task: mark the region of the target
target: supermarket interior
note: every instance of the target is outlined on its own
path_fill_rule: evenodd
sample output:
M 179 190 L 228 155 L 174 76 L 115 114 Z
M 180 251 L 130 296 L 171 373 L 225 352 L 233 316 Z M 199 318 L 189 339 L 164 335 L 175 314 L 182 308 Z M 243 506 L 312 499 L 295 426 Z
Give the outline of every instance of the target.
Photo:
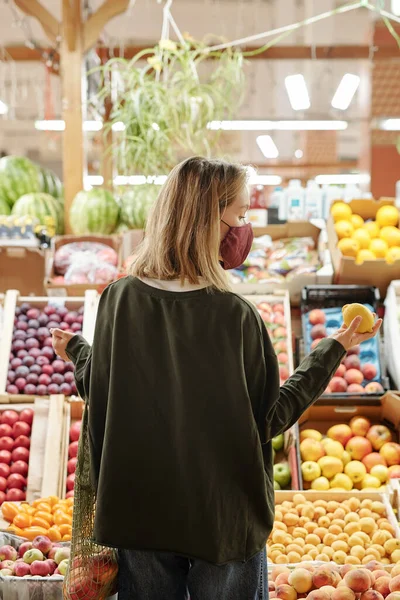
M 321 600 L 400 600 L 400 0 L 0 0 L 0 600 L 79 600 L 117 596 L 115 584 L 118 559 L 114 550 L 92 542 L 94 507 L 87 513 L 88 530 L 76 505 L 88 475 L 81 462 L 89 456 L 85 403 L 71 356 L 55 354 L 52 331 L 81 336 L 93 344 L 100 297 L 109 284 L 125 280 L 146 237 L 146 226 L 172 168 L 193 155 L 246 165 L 250 203 L 246 216 L 255 234 L 248 255 L 225 274 L 231 291 L 245 298 L 264 323 L 277 358 L 280 386 L 284 386 L 305 358 L 357 315 L 363 316 L 359 331 L 368 334 L 379 317 L 384 322 L 378 334 L 347 350 L 315 403 L 306 407 L 298 421 L 272 439 L 271 489 L 275 490 L 275 521 L 266 543 L 268 579 L 260 582 L 259 596 L 242 595 L 240 599 Z M 239 595 L 198 595 L 189 590 L 191 600 L 235 600 Z M 91 558 L 90 568 L 74 579 L 71 574 Z M 123 507 L 129 521 L 138 518 Z M 153 600 L 176 599 L 158 594 Z

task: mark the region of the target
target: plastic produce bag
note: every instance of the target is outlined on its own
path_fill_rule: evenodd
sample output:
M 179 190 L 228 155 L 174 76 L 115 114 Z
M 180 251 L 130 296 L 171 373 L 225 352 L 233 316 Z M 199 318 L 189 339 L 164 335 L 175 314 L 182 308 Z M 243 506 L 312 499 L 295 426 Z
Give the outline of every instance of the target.
M 88 407 L 85 406 L 79 443 L 78 456 L 74 493 L 73 526 L 70 563 L 64 582 L 64 599 L 73 600 L 77 598 L 81 600 L 104 600 L 115 593 L 118 573 L 117 550 L 99 545 L 93 541 L 96 500 L 96 493 L 91 480 L 90 469 L 90 455 L 88 429 Z
M 97 283 L 95 284 L 108 283 L 114 279 L 115 279 L 118 273 L 117 268 L 113 265 L 99 259 L 99 255 L 93 252 L 86 251 L 75 253 L 73 261 L 67 270 L 64 277 L 66 283 L 70 284 L 85 283 Z
M 76 260 L 80 260 L 81 255 L 86 253 L 91 256 L 95 255 L 98 262 L 102 263 L 104 262 L 116 267 L 118 263 L 118 256 L 114 249 L 109 246 L 108 245 L 96 242 L 83 241 L 81 242 L 73 242 L 62 246 L 56 251 L 54 259 L 54 272 L 58 275 L 65 275 L 68 269 L 74 264 Z

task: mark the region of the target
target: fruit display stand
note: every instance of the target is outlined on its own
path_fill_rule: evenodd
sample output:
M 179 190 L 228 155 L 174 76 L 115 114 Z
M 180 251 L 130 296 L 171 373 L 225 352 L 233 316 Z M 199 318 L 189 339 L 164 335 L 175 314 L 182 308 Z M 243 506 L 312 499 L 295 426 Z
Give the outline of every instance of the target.
M 294 221 L 279 225 L 272 225 L 262 228 L 255 228 L 255 236 L 258 237 L 269 235 L 273 241 L 281 239 L 308 237 L 312 238 L 318 251 L 320 260 L 322 266 L 317 272 L 303 273 L 287 278 L 284 282 L 280 283 L 274 281 L 263 283 L 234 283 L 232 287 L 238 293 L 243 295 L 256 294 L 267 294 L 272 293 L 277 290 L 288 290 L 292 305 L 299 305 L 300 301 L 302 288 L 307 285 L 318 284 L 331 284 L 333 273 L 329 252 L 325 249 L 326 241 L 326 233 L 322 223 L 317 225 L 307 221 Z
M 303 341 L 303 353 L 308 354 L 320 340 L 339 328 L 343 320 L 342 313 L 342 307 L 351 303 L 357 303 L 368 306 L 373 312 L 378 312 L 379 304 L 379 292 L 377 288 L 368 286 L 357 286 L 334 285 L 330 286 L 308 286 L 303 289 L 301 306 Z M 331 398 L 332 402 L 339 398 L 348 397 L 350 403 L 357 402 L 357 399 L 364 395 L 370 398 L 381 396 L 384 390 L 389 388 L 389 383 L 386 374 L 385 364 L 381 338 L 378 333 L 377 337 L 349 351 L 323 395 L 324 398 Z
M 92 282 L 85 280 L 84 258 L 84 253 L 80 252 L 78 258 L 78 264 L 75 273 L 74 283 L 68 283 L 63 276 L 56 275 L 54 262 L 56 254 L 63 246 L 75 243 L 80 244 L 84 242 L 88 242 L 92 244 L 102 244 L 114 250 L 117 255 L 117 263 L 115 266 L 118 273 L 121 270 L 123 258 L 123 251 L 122 237 L 118 235 L 91 235 L 79 236 L 66 235 L 53 238 L 51 254 L 47 264 L 46 275 L 44 279 L 44 286 L 49 296 L 61 296 L 65 297 L 69 296 L 76 297 L 83 296 L 87 290 L 95 290 L 101 292 L 104 288 L 114 277 L 108 280 L 101 278 Z M 94 268 L 94 276 L 98 275 L 101 264 L 108 265 L 100 260 L 95 260 Z
M 10 290 L 5 294 L 4 311 L 3 336 L 0 351 L 0 392 L 31 399 L 36 396 L 45 396 L 61 393 L 69 396 L 75 393 L 73 377 L 73 365 L 57 359 L 53 351 L 51 339 L 47 324 L 50 328 L 59 326 L 90 337 L 94 324 L 98 301 L 98 294 L 93 290 L 88 290 L 83 297 L 22 297 L 17 290 Z M 64 317 L 69 323 L 63 322 Z
M 44 280 L 46 272 L 46 263 L 48 259 L 49 251 L 40 248 L 37 240 L 18 240 L 4 239 L 0 241 L 0 292 L 4 293 L 9 289 L 19 289 L 23 295 L 36 294 L 40 296 L 44 294 Z
M 400 348 L 400 280 L 396 280 L 390 284 L 385 301 L 385 317 L 383 322 L 384 336 L 385 341 L 384 346 L 385 357 L 390 375 L 395 385 L 395 389 L 400 389 L 400 362 L 399 358 Z
M 347 400 L 342 401 L 342 405 L 331 406 L 315 404 L 305 412 L 299 421 L 300 437 L 300 455 L 303 460 L 301 468 L 303 474 L 307 471 L 307 482 L 301 476 L 300 483 L 302 488 L 311 486 L 322 498 L 333 493 L 332 487 L 345 489 L 358 496 L 360 487 L 370 490 L 386 485 L 385 490 L 389 498 L 393 498 L 393 487 L 389 485 L 390 479 L 400 477 L 400 394 L 389 391 L 374 404 L 370 403 L 360 406 L 349 406 Z M 329 432 L 330 443 L 321 439 Z
M 379 492 L 361 492 L 356 496 L 352 492 L 332 491 L 324 498 L 319 491 L 310 490 L 301 492 L 289 491 L 275 491 L 275 500 L 276 514 L 274 526 L 267 544 L 268 563 L 294 566 L 304 561 L 328 563 L 332 560 L 337 564 L 365 564 L 371 560 L 390 564 L 399 562 L 398 550 L 399 542 L 394 541 L 385 547 L 387 541 L 400 539 L 400 529 L 387 495 Z M 357 532 L 362 532 L 357 539 Z
M 397 253 L 389 263 L 385 258 L 373 258 L 364 260 L 361 264 L 357 264 L 354 256 L 344 256 L 338 246 L 339 240 L 332 215 L 330 215 L 327 222 L 328 242 L 334 270 L 334 282 L 338 284 L 345 284 L 374 285 L 380 289 L 381 297 L 384 298 L 388 287 L 392 280 L 400 279 L 400 258 L 396 258 Z M 348 203 L 352 211 L 353 215 L 359 215 L 364 221 L 369 220 L 374 221 L 378 211 L 382 206 L 394 206 L 394 199 L 390 198 L 382 198 L 377 201 L 370 199 L 355 199 Z M 396 247 L 400 246 L 400 232 L 398 232 L 398 243 L 392 245 Z M 348 233 L 352 235 L 352 229 Z

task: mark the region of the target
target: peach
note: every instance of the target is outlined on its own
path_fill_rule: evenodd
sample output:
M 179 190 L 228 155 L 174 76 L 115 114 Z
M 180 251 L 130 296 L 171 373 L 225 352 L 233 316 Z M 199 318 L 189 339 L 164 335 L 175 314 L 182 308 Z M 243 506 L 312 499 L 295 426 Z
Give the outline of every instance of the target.
M 381 425 L 375 425 L 370 428 L 367 434 L 367 438 L 371 443 L 374 450 L 380 450 L 383 445 L 388 442 L 392 441 L 392 435 L 390 431 L 387 426 Z M 371 383 L 367 385 L 372 385 Z
M 338 441 L 345 447 L 347 443 L 353 436 L 353 434 L 350 428 L 347 424 L 337 424 L 339 425 L 334 425 L 328 429 L 327 436 L 332 439 Z M 335 510 L 340 506 L 338 505 L 333 509 Z
M 354 354 L 348 356 L 344 359 L 343 363 L 347 370 L 354 370 L 352 369 L 360 370 L 361 366 L 361 362 L 358 356 Z
M 333 586 L 336 581 L 336 577 L 331 567 L 321 566 L 316 569 L 313 575 L 313 584 L 316 588 L 320 588 L 324 586 Z
M 318 338 L 314 340 L 313 341 L 311 345 L 311 350 L 314 350 L 317 346 L 321 340 L 322 339 L 324 338 Z
M 388 470 L 389 478 L 392 479 L 392 478 L 395 479 L 400 478 L 400 466 L 398 465 L 392 465 L 394 466 L 390 466 Z
M 385 392 L 381 384 L 377 382 L 369 382 L 365 387 L 365 391 L 368 393 L 374 393 L 376 394 Z
M 363 382 L 364 378 L 363 374 L 357 369 L 352 368 L 352 369 L 347 370 L 344 376 L 345 379 L 348 384 L 359 384 L 359 385 Z M 348 358 L 357 358 L 354 356 L 350 357 Z
M 400 592 L 400 575 L 398 575 L 391 579 L 389 586 L 390 592 Z
M 352 590 L 344 586 L 338 586 L 332 594 L 331 599 L 332 600 L 355 600 L 356 596 Z M 350 565 L 344 565 L 347 566 L 352 566 Z
M 319 589 L 310 592 L 307 597 L 307 600 L 330 600 L 330 596 L 327 591 L 322 591 Z
M 276 597 L 282 600 L 297 600 L 297 594 L 294 588 L 288 584 L 284 584 L 277 587 L 276 587 L 275 591 Z
M 348 386 L 347 391 L 349 393 L 364 393 L 364 389 L 362 385 L 355 383 L 353 383 Z
M 332 598 L 332 595 L 336 588 L 333 586 L 324 586 L 319 590 L 322 592 L 326 592 L 328 593 L 330 598 Z
M 349 425 L 353 433 L 352 435 L 365 437 L 369 430 L 371 426 L 370 421 L 366 417 L 360 416 L 355 416 L 350 421 Z
M 365 592 L 370 588 L 371 584 L 371 580 L 367 570 L 365 569 L 355 569 L 348 572 L 344 577 L 344 581 L 349 588 L 353 590 L 356 594 Z
M 314 309 L 309 312 L 308 318 L 311 325 L 324 325 L 326 321 L 326 316 L 324 312 L 322 310 L 318 309 Z
M 380 455 L 384 458 L 388 466 L 394 466 L 400 464 L 400 445 L 396 443 L 392 442 L 388 442 L 383 444 L 379 451 Z
M 306 438 L 301 442 L 300 446 L 300 450 L 301 456 L 303 461 L 312 461 L 317 462 L 321 457 L 325 455 L 325 451 L 321 443 L 315 440 L 310 438 Z
M 312 340 L 325 338 L 327 336 L 327 332 L 325 327 L 321 324 L 316 324 L 318 325 L 313 326 L 310 333 L 310 336 Z
M 360 600 L 384 600 L 384 598 L 382 594 L 376 590 L 372 589 L 370 589 L 363 593 L 362 594 Z
M 384 598 L 389 595 L 390 591 L 390 587 L 389 586 L 391 579 L 388 575 L 377 578 L 375 581 L 373 588 L 381 594 Z
M 278 575 L 277 576 L 274 581 L 277 588 L 280 585 L 289 584 L 289 578 L 291 574 L 289 569 L 287 569 L 287 572 L 282 572 Z
M 376 452 L 372 452 L 362 457 L 362 461 L 366 468 L 368 473 L 369 473 L 374 466 L 378 465 L 387 466 L 386 461 L 382 455 L 380 453 Z
M 371 442 L 364 437 L 359 436 L 355 436 L 349 440 L 349 441 L 346 445 L 346 450 L 350 455 L 352 460 L 356 460 L 361 461 L 364 457 L 372 452 L 372 447 Z
M 340 574 L 342 578 L 346 575 L 346 573 L 353 569 L 353 566 L 349 564 L 346 564 L 340 567 Z
M 313 578 L 311 572 L 303 568 L 297 568 L 290 574 L 289 578 L 288 583 L 295 589 L 297 593 L 305 593 L 311 590 L 313 583 Z
M 371 363 L 367 363 L 362 366 L 362 372 L 365 379 L 369 381 L 374 379 L 375 378 L 377 374 L 377 370 L 375 366 Z
M 329 385 L 332 391 L 332 393 L 343 393 L 347 391 L 347 387 L 348 387 L 347 383 L 345 379 L 341 377 L 333 377 Z M 340 441 L 342 440 L 338 440 L 336 441 Z
M 391 592 L 386 598 L 386 600 L 400 600 L 400 593 L 398 592 Z
M 344 375 L 346 371 L 346 368 L 344 364 L 340 364 L 334 376 L 337 377 L 343 378 Z

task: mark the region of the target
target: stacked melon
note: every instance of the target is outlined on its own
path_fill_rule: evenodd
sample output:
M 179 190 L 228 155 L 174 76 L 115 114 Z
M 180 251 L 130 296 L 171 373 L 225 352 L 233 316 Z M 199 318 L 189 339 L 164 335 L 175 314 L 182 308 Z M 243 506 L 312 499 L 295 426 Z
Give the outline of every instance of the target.
M 64 211 L 62 195 L 62 186 L 60 181 L 54 173 L 37 165 L 25 157 L 7 156 L 0 159 L 0 215 L 14 215 L 18 217 L 30 217 L 39 224 L 53 227 L 56 233 L 62 233 L 64 226 Z
M 380 259 L 385 259 L 387 263 L 391 264 L 400 259 L 400 244 L 399 211 L 394 205 L 385 205 L 380 207 L 376 214 L 375 220 L 364 221 L 361 216 L 353 213 L 351 207 L 343 202 L 337 202 L 332 205 L 331 212 L 335 225 L 335 230 L 338 237 L 338 248 L 344 256 L 355 258 L 356 264 L 361 264 L 365 261 Z

